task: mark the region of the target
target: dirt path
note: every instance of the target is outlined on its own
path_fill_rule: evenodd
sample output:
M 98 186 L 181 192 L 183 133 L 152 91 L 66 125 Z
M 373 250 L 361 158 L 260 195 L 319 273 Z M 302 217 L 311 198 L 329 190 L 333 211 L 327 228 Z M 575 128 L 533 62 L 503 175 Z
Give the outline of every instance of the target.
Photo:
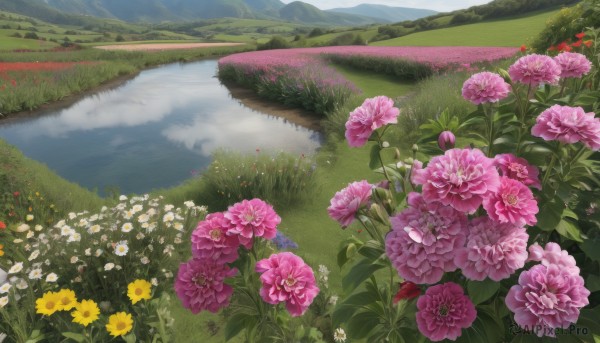
M 219 47 L 234 46 L 245 45 L 245 43 L 151 43 L 147 44 L 130 44 L 108 45 L 97 46 L 94 48 L 105 50 L 115 50 L 138 51 L 155 51 L 168 50 L 183 49 L 202 48 Z

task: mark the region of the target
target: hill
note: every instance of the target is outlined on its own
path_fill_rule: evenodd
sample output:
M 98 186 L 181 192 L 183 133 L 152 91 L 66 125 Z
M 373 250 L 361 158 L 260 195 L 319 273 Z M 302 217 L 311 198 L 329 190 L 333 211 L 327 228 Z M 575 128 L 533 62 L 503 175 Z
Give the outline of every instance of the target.
M 323 11 L 312 5 L 299 1 L 294 1 L 279 10 L 279 14 L 281 19 L 293 22 L 298 22 L 316 24 L 329 24 L 334 23 L 337 25 L 363 25 L 372 23 L 377 21 L 377 19 L 369 17 L 340 13 Z
M 326 12 L 344 13 L 378 18 L 390 22 L 398 22 L 408 20 L 413 20 L 437 14 L 438 12 L 431 10 L 411 8 L 401 7 L 394 7 L 382 5 L 370 4 L 362 4 L 357 6 L 348 8 L 337 8 L 326 10 Z

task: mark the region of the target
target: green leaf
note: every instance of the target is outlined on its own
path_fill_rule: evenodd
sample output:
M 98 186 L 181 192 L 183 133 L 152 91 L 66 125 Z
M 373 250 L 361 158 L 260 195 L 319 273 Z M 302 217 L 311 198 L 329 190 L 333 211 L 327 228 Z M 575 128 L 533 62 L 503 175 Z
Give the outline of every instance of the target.
M 566 238 L 580 242 L 584 242 L 581 236 L 581 232 L 577 224 L 573 222 L 568 220 L 562 219 L 556 227 L 556 231 Z
M 130 333 L 130 334 L 123 336 L 122 337 L 123 340 L 127 343 L 136 343 L 136 335 L 134 333 Z
M 228 318 L 227 323 L 224 329 L 225 341 L 228 341 L 233 338 L 237 336 L 241 331 L 249 326 L 252 326 L 255 322 L 256 318 L 254 316 L 242 313 L 237 313 Z
M 378 144 L 374 144 L 371 149 L 370 154 L 369 168 L 372 170 L 376 169 L 381 166 L 380 154 L 381 148 Z
M 537 225 L 541 230 L 546 231 L 551 231 L 555 230 L 557 226 L 562 219 L 562 215 L 565 208 L 564 203 L 556 198 L 555 198 L 550 201 L 545 202 L 540 208 L 538 215 L 536 216 L 538 220 Z
M 70 332 L 63 332 L 62 335 L 67 338 L 69 338 L 76 341 L 77 342 L 84 342 L 86 338 L 85 337 L 84 335 L 76 333 Z
M 358 253 L 364 256 L 369 259 L 369 260 L 374 261 L 378 260 L 385 252 L 384 248 L 381 244 L 380 242 L 373 240 L 368 240 L 358 251 Z
M 580 247 L 589 258 L 595 261 L 596 261 L 600 262 L 600 249 L 597 248 L 600 247 L 600 236 L 595 236 L 585 240 L 584 242 L 579 244 Z
M 352 317 L 347 323 L 347 328 L 348 334 L 351 338 L 356 339 L 361 339 L 367 337 L 371 331 L 377 327 L 380 323 L 378 315 L 372 312 L 366 311 L 365 312 L 361 312 Z
M 474 304 L 476 305 L 484 302 L 493 296 L 498 290 L 501 284 L 492 280 L 487 278 L 482 281 L 469 281 L 467 285 L 468 294 Z
M 344 292 L 349 293 L 351 292 L 376 271 L 384 267 L 384 265 L 378 263 L 374 263 L 367 259 L 361 259 L 354 265 L 351 268 L 345 276 L 343 277 L 342 284 Z

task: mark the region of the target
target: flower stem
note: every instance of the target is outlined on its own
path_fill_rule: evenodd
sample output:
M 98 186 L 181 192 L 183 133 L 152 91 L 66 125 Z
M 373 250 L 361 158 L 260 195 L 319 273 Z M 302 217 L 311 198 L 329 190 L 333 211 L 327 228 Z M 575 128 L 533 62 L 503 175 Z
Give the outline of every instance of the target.
M 388 181 L 392 181 L 388 174 L 384 164 L 383 159 L 381 155 L 381 148 L 383 148 L 383 143 L 382 138 L 383 134 L 380 135 L 378 131 L 377 133 L 377 137 L 378 139 L 377 144 L 379 145 L 380 149 L 378 153 L 378 155 L 379 161 L 382 167 L 383 172 L 385 177 Z M 385 128 L 384 131 L 385 133 Z

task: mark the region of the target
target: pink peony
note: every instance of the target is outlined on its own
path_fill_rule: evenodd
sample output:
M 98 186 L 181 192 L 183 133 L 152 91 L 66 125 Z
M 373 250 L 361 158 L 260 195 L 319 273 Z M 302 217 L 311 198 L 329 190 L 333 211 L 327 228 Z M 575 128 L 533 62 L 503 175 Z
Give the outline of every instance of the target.
M 548 242 L 544 250 L 537 242 L 529 247 L 529 257 L 528 261 L 536 261 L 541 262 L 542 265 L 548 266 L 552 264 L 559 266 L 563 270 L 573 275 L 580 275 L 580 269 L 576 266 L 576 262 L 573 256 L 569 255 L 567 251 L 561 249 L 559 244 L 552 242 Z
M 487 277 L 495 281 L 499 281 L 508 277 L 524 266 L 528 256 L 527 251 L 528 235 L 523 227 L 519 227 L 512 224 L 500 224 L 487 217 L 479 217 L 472 220 L 469 225 L 469 233 L 465 247 L 457 250 L 454 262 L 461 269 L 464 276 L 472 280 L 482 281 Z
M 330 217 L 340 223 L 345 228 L 351 224 L 360 208 L 367 205 L 371 197 L 373 186 L 363 179 L 362 181 L 350 183 L 347 187 L 336 193 L 334 197 L 330 201 L 330 205 L 327 210 Z
M 580 141 L 589 148 L 595 151 L 600 150 L 600 119 L 596 118 L 593 112 L 585 113 L 582 107 L 574 107 L 554 105 L 541 113 L 536 119 L 536 123 L 532 128 L 531 132 L 533 136 L 540 137 L 547 141 L 552 140 L 558 140 L 559 142 L 572 144 Z
M 229 207 L 224 216 L 231 224 L 228 235 L 238 235 L 239 242 L 248 248 L 252 245 L 252 237 L 263 237 L 266 239 L 272 239 L 276 236 L 277 230 L 277 225 L 281 222 L 281 218 L 277 215 L 272 206 L 261 200 L 256 198 L 251 200 L 244 200 Z
M 492 219 L 501 223 L 510 223 L 518 226 L 533 225 L 537 223 L 536 215 L 539 211 L 537 203 L 530 189 L 519 181 L 503 176 L 500 179 L 500 187 L 496 193 L 491 194 L 483 200 L 483 206 Z
M 511 287 L 505 299 L 506 306 L 515 314 L 514 319 L 519 326 L 527 330 L 534 330 L 538 336 L 555 336 L 554 329 L 559 328 L 566 328 L 577 321 L 582 307 L 588 305 L 588 297 L 591 293 L 584 286 L 584 281 L 581 276 L 572 274 L 557 265 L 553 264 L 547 266 L 539 264 L 526 271 L 522 272 L 519 277 L 518 284 Z
M 346 129 L 345 137 L 351 147 L 361 147 L 367 142 L 373 131 L 387 124 L 397 123 L 397 118 L 399 114 L 399 109 L 393 106 L 394 102 L 390 98 L 383 96 L 377 96 L 377 97 L 366 99 L 362 105 L 349 114 L 349 118 L 345 125 Z
M 444 155 L 433 157 L 425 169 L 413 171 L 413 182 L 423 185 L 422 190 L 424 199 L 428 202 L 438 201 L 445 205 L 449 205 L 462 212 L 473 213 L 481 204 L 484 198 L 491 192 L 495 192 L 499 186 L 499 174 L 493 166 L 493 160 L 488 158 L 478 149 L 450 149 Z
M 233 291 L 232 287 L 224 283 L 225 278 L 234 276 L 238 272 L 234 269 L 230 269 L 227 265 L 221 264 L 211 263 L 205 260 L 201 260 L 193 258 L 186 263 L 181 263 L 179 269 L 174 286 L 176 292 L 184 307 L 190 310 L 195 314 L 203 310 L 207 310 L 211 312 L 215 313 L 221 308 L 228 306 Z
M 561 73 L 560 77 L 565 78 L 580 78 L 591 70 L 591 62 L 587 59 L 585 55 L 579 53 L 563 52 L 554 57 L 554 61 L 561 67 Z
M 446 150 L 454 148 L 456 139 L 454 134 L 450 131 L 444 131 L 442 132 L 441 132 L 438 138 L 438 145 L 441 150 L 446 151 Z
M 510 91 L 510 85 L 504 81 L 504 80 L 500 75 L 489 72 L 481 72 L 471 76 L 469 79 L 464 82 L 462 90 L 462 97 L 476 105 L 484 103 L 493 103 L 498 101 L 507 97 Z
M 541 84 L 557 84 L 561 73 L 561 67 L 550 57 L 545 55 L 531 54 L 519 58 L 514 64 L 509 67 L 508 72 L 512 80 L 535 87 Z
M 226 235 L 230 227 L 230 222 L 225 218 L 223 213 L 219 212 L 217 213 L 209 214 L 203 221 L 199 222 L 198 226 L 193 232 L 191 238 L 193 256 L 199 259 L 213 260 L 214 262 L 222 264 L 233 262 L 238 258 L 238 248 L 240 244 L 237 235 Z
M 508 153 L 506 154 L 500 154 L 495 156 L 494 161 L 495 166 L 498 168 L 500 175 L 519 181 L 527 186 L 536 188 L 541 190 L 541 184 L 538 175 L 539 175 L 539 171 L 537 167 L 528 163 L 528 161 L 523 158 L 517 157 L 512 154 Z
M 283 253 L 273 254 L 267 259 L 260 260 L 256 264 L 256 272 L 261 273 L 260 279 L 262 283 L 260 294 L 264 301 L 270 304 L 286 303 L 286 308 L 292 316 L 300 316 L 305 312 L 319 292 L 314 275 L 313 270 L 299 257 L 289 252 L 281 252 Z
M 465 244 L 467 219 L 465 214 L 457 211 L 449 206 L 445 206 L 439 203 L 426 203 L 419 193 L 412 192 L 408 196 L 408 207 L 396 216 L 391 218 L 391 230 L 386 237 L 386 253 L 395 268 L 403 279 L 416 283 L 423 283 L 432 284 L 440 281 L 444 273 L 457 269 L 454 260 L 455 252 Z
M 476 319 L 477 313 L 474 305 L 458 284 L 452 282 L 448 282 L 443 284 L 433 286 L 427 289 L 424 295 L 419 298 L 417 302 L 417 308 L 416 319 L 419 331 L 425 336 L 432 341 L 440 341 L 446 339 L 454 341 L 462 334 L 462 329 L 470 327 Z

